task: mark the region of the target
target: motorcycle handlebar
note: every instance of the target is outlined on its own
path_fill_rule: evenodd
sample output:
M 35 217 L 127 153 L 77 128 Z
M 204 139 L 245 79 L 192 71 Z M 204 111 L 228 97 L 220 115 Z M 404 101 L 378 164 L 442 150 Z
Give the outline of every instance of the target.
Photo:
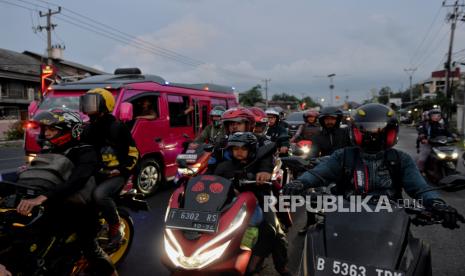
M 253 184 L 257 184 L 257 181 L 255 180 L 239 180 L 239 184 L 240 186 Z M 263 182 L 261 183 L 271 186 L 274 184 L 272 182 L 264 181 L 266 182 Z

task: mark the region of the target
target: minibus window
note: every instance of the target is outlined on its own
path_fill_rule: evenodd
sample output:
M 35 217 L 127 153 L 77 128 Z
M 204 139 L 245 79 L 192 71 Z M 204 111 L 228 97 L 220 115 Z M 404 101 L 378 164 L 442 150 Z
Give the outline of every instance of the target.
M 168 95 L 168 103 L 170 122 L 170 126 L 175 127 L 192 126 L 192 115 L 193 107 L 189 101 L 189 97 L 185 96 Z

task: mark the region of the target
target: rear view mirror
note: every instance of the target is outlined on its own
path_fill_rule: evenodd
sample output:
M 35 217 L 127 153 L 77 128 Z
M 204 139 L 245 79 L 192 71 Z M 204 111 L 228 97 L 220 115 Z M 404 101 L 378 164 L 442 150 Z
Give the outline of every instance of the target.
M 454 175 L 450 175 L 445 177 L 439 181 L 440 186 L 439 187 L 443 190 L 450 192 L 454 192 L 458 191 L 463 190 L 465 189 L 465 175 L 460 174 L 456 174 Z
M 39 102 L 35 100 L 31 102 L 28 107 L 28 116 L 31 117 L 32 117 L 35 112 L 37 111 L 39 104 Z
M 119 120 L 124 122 L 129 121 L 131 121 L 133 118 L 133 105 L 130 103 L 125 102 L 121 104 L 119 112 Z

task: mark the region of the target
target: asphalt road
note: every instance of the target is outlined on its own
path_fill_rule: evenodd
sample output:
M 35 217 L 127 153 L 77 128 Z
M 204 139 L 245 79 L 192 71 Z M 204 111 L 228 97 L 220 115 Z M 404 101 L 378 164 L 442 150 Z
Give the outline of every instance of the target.
M 173 190 L 169 185 L 147 200 L 152 210 L 148 212 L 132 213 L 136 229 L 134 242 L 132 246 L 131 251 L 126 260 L 119 268 L 120 275 L 125 276 L 152 275 L 162 276 L 169 274 L 159 260 L 162 253 L 162 233 L 163 221 L 166 205 Z M 465 226 L 458 230 L 447 230 L 438 225 L 423 227 L 412 226 L 412 231 L 414 235 L 429 242 L 432 249 L 433 275 L 440 276 L 454 276 L 465 275 Z M 297 267 L 300 261 L 300 251 L 303 245 L 303 237 L 296 235 L 296 231 L 305 223 L 303 212 L 293 214 L 295 225 L 288 234 L 289 246 L 289 267 L 293 270 Z M 0 172 L 8 171 L 22 164 L 23 156 L 22 147 L 0 147 Z M 416 134 L 415 129 L 403 127 L 401 129 L 399 142 L 396 148 L 404 151 L 416 158 L 415 143 Z M 465 215 L 465 190 L 454 194 L 440 192 L 445 200 L 458 209 L 461 213 Z M 279 275 L 273 271 L 272 261 L 267 261 L 265 270 L 260 274 L 265 275 Z M 463 165 L 459 165 L 459 170 L 464 171 Z

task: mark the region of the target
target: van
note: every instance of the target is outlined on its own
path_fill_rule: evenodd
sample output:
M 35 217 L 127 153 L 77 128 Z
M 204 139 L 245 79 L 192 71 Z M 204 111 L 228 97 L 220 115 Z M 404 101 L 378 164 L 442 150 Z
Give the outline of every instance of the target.
M 136 68 L 130 69 L 117 69 L 113 75 L 99 75 L 86 78 L 78 81 L 58 84 L 49 88 L 40 102 L 35 101 L 31 103 L 28 110 L 30 119 L 39 111 L 59 107 L 68 108 L 72 110 L 79 110 L 79 96 L 94 88 L 105 88 L 113 93 L 116 103 L 113 113 L 118 119 L 125 122 L 130 128 L 141 157 L 137 172 L 134 179 L 137 189 L 146 194 L 152 194 L 159 188 L 163 181 L 173 180 L 177 172 L 176 157 L 182 151 L 185 144 L 191 140 L 205 127 L 210 123 L 209 112 L 215 106 L 221 105 L 227 109 L 237 106 L 237 99 L 234 93 L 234 88 L 209 83 L 193 84 L 170 83 L 158 76 L 141 74 L 140 70 Z M 40 149 L 35 140 L 40 130 L 33 124 L 26 124 L 25 139 L 24 147 L 27 159 L 33 158 Z

